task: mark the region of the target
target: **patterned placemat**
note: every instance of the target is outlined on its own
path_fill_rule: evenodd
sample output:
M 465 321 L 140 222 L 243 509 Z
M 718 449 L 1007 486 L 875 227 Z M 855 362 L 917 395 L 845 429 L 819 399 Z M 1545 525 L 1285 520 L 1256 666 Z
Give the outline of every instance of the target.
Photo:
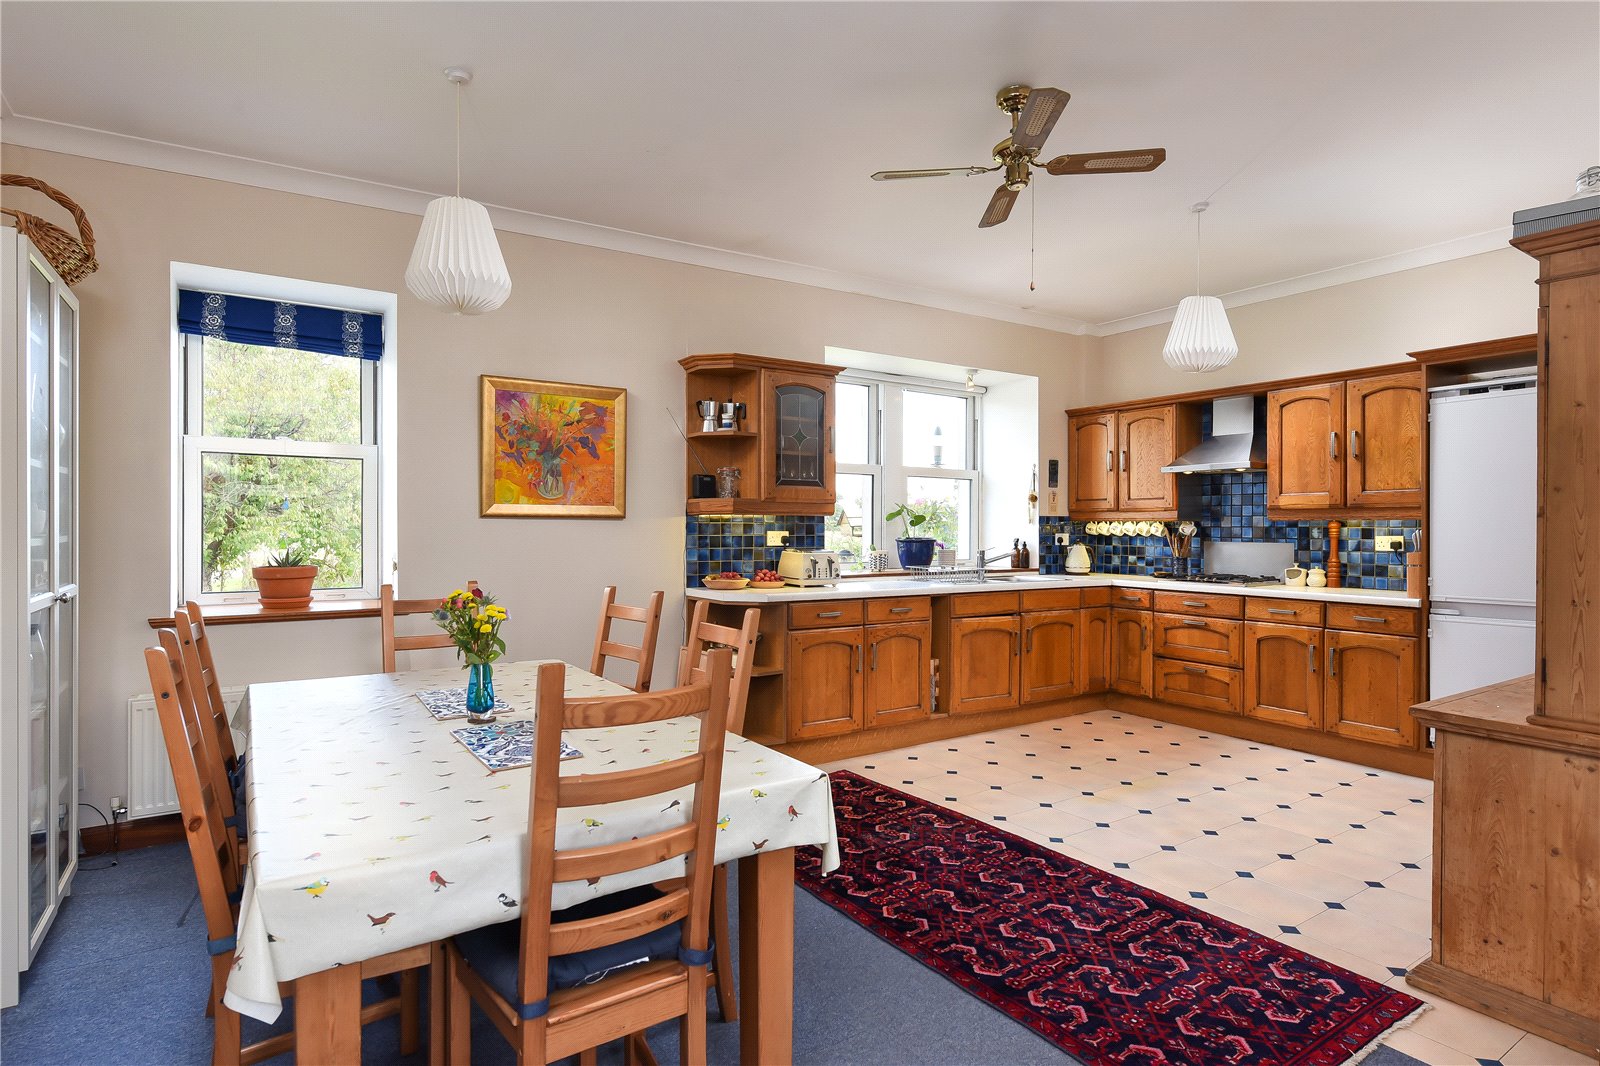
M 521 719 L 507 722 L 498 722 L 452 730 L 452 735 L 487 767 L 491 773 L 503 770 L 527 767 L 532 764 L 532 752 L 536 727 L 533 721 Z M 561 744 L 561 757 L 562 761 L 582 757 L 583 753 L 563 738 Z
M 424 690 L 415 693 L 416 698 L 423 703 L 433 718 L 437 720 L 448 720 L 468 717 L 465 688 L 458 687 L 450 689 Z M 509 705 L 497 698 L 493 703 L 496 711 L 509 710 Z

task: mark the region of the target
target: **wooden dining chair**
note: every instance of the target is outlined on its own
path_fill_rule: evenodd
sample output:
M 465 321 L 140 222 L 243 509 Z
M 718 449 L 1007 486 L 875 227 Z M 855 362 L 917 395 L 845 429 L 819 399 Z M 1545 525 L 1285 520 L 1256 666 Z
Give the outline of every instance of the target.
M 397 651 L 454 648 L 453 640 L 442 630 L 435 629 L 425 634 L 402 636 L 396 634 L 396 621 L 398 617 L 432 613 L 440 604 L 444 597 L 399 600 L 395 598 L 393 585 L 386 584 L 381 587 L 380 593 L 383 672 L 390 673 L 397 671 Z M 465 587 L 471 588 L 470 580 Z
M 145 651 L 145 659 L 170 764 L 203 911 L 212 973 L 208 1014 L 214 1015 L 212 1064 L 249 1066 L 294 1049 L 294 1032 L 279 1034 L 250 1045 L 241 1046 L 240 1016 L 222 1000 L 234 959 L 237 912 L 234 902 L 241 880 L 215 784 L 204 771 L 206 731 L 183 706 L 193 706 L 175 639 Z M 401 1053 L 414 1054 L 420 1042 L 420 966 L 432 964 L 430 1064 L 444 1063 L 444 971 L 441 946 L 429 943 L 359 963 L 364 978 L 401 973 L 401 994 L 362 1008 L 363 1023 L 400 1014 Z M 292 993 L 292 986 L 281 985 L 280 994 Z
M 735 652 L 729 694 L 728 732 L 742 736 L 754 661 L 760 618 L 760 608 L 746 608 L 739 628 L 709 622 L 709 602 L 695 601 L 684 645 L 679 654 L 677 684 L 682 685 L 703 678 L 708 652 L 718 647 L 729 647 Z M 727 867 L 719 864 L 714 873 L 712 896 L 713 945 L 715 957 L 710 980 L 716 992 L 720 1016 L 725 1023 L 738 1021 L 737 991 L 732 975 L 731 943 Z
M 630 1061 L 652 1061 L 643 1030 L 675 1017 L 680 1020 L 680 1060 L 686 1064 L 707 1061 L 706 1010 L 710 892 L 720 792 L 731 652 L 713 651 L 704 681 L 660 693 L 569 700 L 564 696 L 565 665 L 547 662 L 538 669 L 536 730 L 529 813 L 528 869 L 521 919 L 456 936 L 448 945 L 450 1062 L 469 1062 L 471 1003 L 476 1000 L 514 1049 L 522 1066 L 540 1066 L 578 1053 L 589 1063 L 598 1044 L 623 1036 Z M 561 730 L 651 723 L 703 714 L 696 752 L 655 765 L 621 771 L 560 777 Z M 556 824 L 560 810 L 663 796 L 692 785 L 681 823 L 627 841 L 564 849 L 556 847 Z M 550 910 L 553 885 L 640 870 L 680 855 L 687 865 L 684 878 L 605 895 L 554 914 Z
M 230 710 L 223 696 L 200 605 L 192 600 L 174 613 L 174 627 L 183 649 L 183 656 L 197 704 L 208 718 L 216 737 L 217 747 L 227 770 L 236 787 L 240 762 L 230 722 Z
M 245 823 L 239 814 L 240 804 L 220 749 L 207 700 L 198 680 L 192 636 L 185 645 L 185 611 L 180 609 L 174 616 L 179 629 L 158 631 L 158 644 L 176 670 L 174 694 L 193 752 L 201 780 L 211 788 L 224 826 L 229 830 L 224 836 L 233 866 L 235 886 L 241 881 L 247 846 Z
M 647 607 L 633 607 L 616 603 L 616 586 L 607 586 L 603 591 L 602 604 L 590 670 L 594 674 L 603 676 L 608 658 L 619 658 L 633 662 L 638 666 L 632 690 L 639 694 L 649 691 L 665 592 L 657 591 L 652 593 Z M 611 627 L 614 620 L 643 623 L 644 631 L 640 645 L 634 646 L 611 639 Z

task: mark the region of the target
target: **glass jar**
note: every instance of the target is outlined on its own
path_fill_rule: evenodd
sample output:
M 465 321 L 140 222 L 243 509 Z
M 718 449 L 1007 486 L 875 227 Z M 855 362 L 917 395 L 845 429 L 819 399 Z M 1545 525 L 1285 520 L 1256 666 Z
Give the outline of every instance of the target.
M 717 489 L 719 498 L 729 499 L 736 498 L 739 493 L 739 486 L 742 475 L 740 469 L 735 467 L 719 467 L 716 472 L 717 482 Z

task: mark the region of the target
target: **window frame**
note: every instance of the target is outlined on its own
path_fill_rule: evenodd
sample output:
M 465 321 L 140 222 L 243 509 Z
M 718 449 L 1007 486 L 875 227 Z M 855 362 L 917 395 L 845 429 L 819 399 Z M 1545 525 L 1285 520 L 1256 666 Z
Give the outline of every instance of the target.
M 868 463 L 836 462 L 836 474 L 861 474 L 873 478 L 873 509 L 876 528 L 872 530 L 868 541 L 884 549 L 898 537 L 885 518 L 890 483 L 897 485 L 896 498 L 904 498 L 907 478 L 924 477 L 964 481 L 970 484 L 970 553 L 957 558 L 960 565 L 971 565 L 981 545 L 982 525 L 981 427 L 983 390 L 952 383 L 847 369 L 837 377 L 840 383 L 869 387 L 868 412 L 873 421 L 868 432 Z M 904 394 L 908 392 L 954 397 L 967 400 L 965 455 L 968 466 L 959 468 L 906 465 L 902 458 Z
M 362 464 L 362 579 L 359 587 L 313 590 L 313 602 L 377 601 L 383 583 L 398 584 L 398 301 L 397 294 L 185 263 L 170 263 L 171 381 L 171 550 L 170 583 L 174 602 L 194 601 L 204 606 L 237 606 L 257 602 L 255 590 L 201 593 L 200 505 L 199 479 L 202 453 L 281 455 L 360 460 Z M 380 360 L 362 360 L 362 444 L 319 443 L 204 436 L 189 429 L 201 429 L 200 412 L 203 383 L 199 362 L 202 338 L 181 334 L 176 326 L 179 289 L 217 291 L 256 298 L 347 309 L 382 316 L 384 349 Z

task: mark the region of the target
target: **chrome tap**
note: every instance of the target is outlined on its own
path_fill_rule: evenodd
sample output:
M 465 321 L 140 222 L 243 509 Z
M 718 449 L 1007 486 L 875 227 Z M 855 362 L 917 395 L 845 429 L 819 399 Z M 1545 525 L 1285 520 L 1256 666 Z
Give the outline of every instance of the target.
M 976 554 L 977 567 L 981 570 L 985 570 L 993 563 L 1005 559 L 1009 559 L 1010 552 L 1005 549 L 999 549 L 997 554 L 992 559 L 987 555 L 991 548 L 985 548 L 979 550 Z

